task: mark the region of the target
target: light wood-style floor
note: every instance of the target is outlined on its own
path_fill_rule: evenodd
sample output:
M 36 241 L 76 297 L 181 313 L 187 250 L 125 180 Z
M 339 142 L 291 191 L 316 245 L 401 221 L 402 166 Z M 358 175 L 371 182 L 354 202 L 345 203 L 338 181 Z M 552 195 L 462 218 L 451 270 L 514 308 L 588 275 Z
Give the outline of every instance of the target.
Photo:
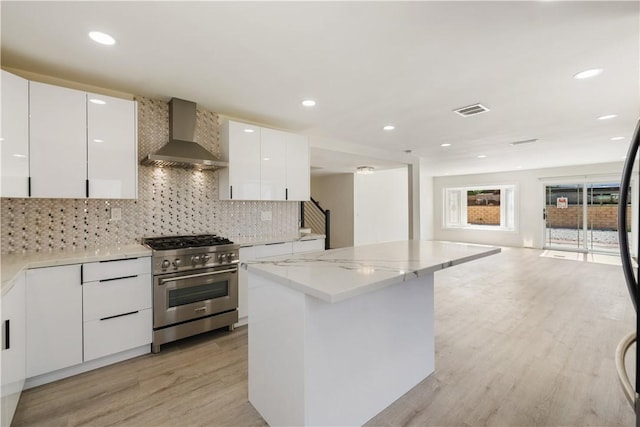
M 634 426 L 634 415 L 618 384 L 613 356 L 618 341 L 635 327 L 635 314 L 627 295 L 621 267 L 540 257 L 541 251 L 526 249 L 505 249 L 501 254 L 436 273 L 436 372 L 371 420 L 370 426 Z M 14 426 L 234 426 L 265 425 L 264 421 L 247 400 L 247 328 L 238 328 L 233 333 L 217 332 L 164 346 L 159 355 L 148 355 L 23 392 L 14 421 Z

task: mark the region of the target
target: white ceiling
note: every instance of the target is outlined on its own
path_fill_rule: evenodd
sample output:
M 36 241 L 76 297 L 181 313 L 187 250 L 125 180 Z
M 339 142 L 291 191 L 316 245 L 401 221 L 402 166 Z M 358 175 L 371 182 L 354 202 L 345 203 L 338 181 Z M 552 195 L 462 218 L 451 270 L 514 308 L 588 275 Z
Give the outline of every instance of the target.
M 225 115 L 310 135 L 314 170 L 349 172 L 364 161 L 380 168 L 394 167 L 421 155 L 434 175 L 471 173 L 621 161 L 640 113 L 640 3 L 636 1 L 356 2 L 15 2 L 1 1 L 1 66 L 21 69 L 134 94 L 159 98 L 180 97 Z M 94 44 L 86 35 L 92 29 L 112 34 L 119 42 L 111 48 Z M 480 101 L 492 111 L 462 119 L 451 111 Z M 573 80 L 574 73 L 596 67 L 605 69 L 600 76 L 586 80 Z M 318 101 L 315 108 L 303 108 L 299 102 L 309 97 Z M 512 147 L 509 142 L 534 138 L 538 142 Z M 606 113 L 619 115 L 610 121 L 595 120 Z M 395 131 L 382 131 L 385 124 L 395 124 Z M 626 137 L 621 141 L 610 141 L 615 136 Z

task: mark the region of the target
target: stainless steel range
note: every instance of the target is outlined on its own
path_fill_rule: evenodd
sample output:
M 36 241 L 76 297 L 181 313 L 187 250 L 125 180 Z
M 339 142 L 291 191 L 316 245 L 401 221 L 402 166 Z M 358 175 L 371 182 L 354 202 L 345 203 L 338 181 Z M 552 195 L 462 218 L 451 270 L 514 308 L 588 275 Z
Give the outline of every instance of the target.
M 152 249 L 153 275 L 153 335 L 152 352 L 158 353 L 162 344 L 223 327 L 233 330 L 233 326 L 238 320 L 238 268 L 239 246 L 227 239 L 214 235 L 189 235 L 164 237 L 144 238 L 142 243 Z

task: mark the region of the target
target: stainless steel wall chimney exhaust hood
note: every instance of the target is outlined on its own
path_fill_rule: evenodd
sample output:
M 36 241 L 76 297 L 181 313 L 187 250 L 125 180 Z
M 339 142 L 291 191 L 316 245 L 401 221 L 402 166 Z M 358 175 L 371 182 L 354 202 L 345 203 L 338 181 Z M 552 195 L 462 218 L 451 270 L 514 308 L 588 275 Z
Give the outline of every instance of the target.
M 176 98 L 172 98 L 169 103 L 169 129 L 170 139 L 168 143 L 154 153 L 150 154 L 141 161 L 142 165 L 190 168 L 212 170 L 228 167 L 228 162 L 221 161 L 203 147 L 195 142 L 196 114 L 196 103 Z

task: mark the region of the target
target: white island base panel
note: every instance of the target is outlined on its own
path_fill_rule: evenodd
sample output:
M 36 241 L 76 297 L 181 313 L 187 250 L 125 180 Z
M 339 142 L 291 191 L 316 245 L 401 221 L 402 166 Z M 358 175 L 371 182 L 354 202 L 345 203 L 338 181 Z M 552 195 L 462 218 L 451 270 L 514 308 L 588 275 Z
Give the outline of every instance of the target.
M 250 272 L 249 287 L 249 305 L 251 309 L 251 322 L 249 328 L 249 400 L 270 426 L 331 426 L 362 425 L 420 382 L 434 371 L 434 324 L 433 273 L 332 304 L 291 289 L 269 279 Z

